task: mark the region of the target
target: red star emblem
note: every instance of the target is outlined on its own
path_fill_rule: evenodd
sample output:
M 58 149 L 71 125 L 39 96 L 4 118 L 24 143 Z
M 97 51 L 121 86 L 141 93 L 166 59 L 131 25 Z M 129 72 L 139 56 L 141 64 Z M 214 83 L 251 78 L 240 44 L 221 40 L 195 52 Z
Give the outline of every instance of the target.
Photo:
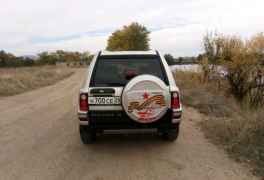
M 149 95 L 146 91 L 143 95 L 144 100 L 145 99 L 148 99 L 149 97 Z

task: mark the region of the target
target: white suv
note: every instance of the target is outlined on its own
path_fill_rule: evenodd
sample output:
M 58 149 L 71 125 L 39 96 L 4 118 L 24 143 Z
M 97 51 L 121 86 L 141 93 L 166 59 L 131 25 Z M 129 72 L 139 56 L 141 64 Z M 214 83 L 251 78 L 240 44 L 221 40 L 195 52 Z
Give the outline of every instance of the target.
M 83 143 L 86 144 L 93 142 L 96 138 L 96 133 L 106 130 L 137 129 L 157 129 L 165 139 L 173 141 L 178 137 L 180 121 L 181 123 L 182 108 L 179 91 L 171 71 L 163 56 L 160 55 L 158 51 L 126 51 L 116 52 L 100 51 L 94 58 L 89 67 L 85 83 L 82 89 L 80 90 L 78 116 L 80 124 L 80 136 Z

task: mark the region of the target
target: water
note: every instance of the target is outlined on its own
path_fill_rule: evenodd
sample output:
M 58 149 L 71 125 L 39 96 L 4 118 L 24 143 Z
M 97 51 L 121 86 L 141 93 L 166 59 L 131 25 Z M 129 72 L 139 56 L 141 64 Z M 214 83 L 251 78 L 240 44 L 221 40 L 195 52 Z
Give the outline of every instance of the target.
M 178 70 L 179 71 L 185 71 L 198 72 L 202 72 L 202 69 L 200 65 L 196 64 L 192 64 L 190 65 L 174 65 L 170 66 L 170 67 L 173 72 Z M 216 66 L 216 72 L 218 72 L 218 74 L 222 77 L 226 77 L 228 73 L 227 74 L 227 70 L 224 67 L 220 66 Z
M 188 71 L 197 72 L 201 72 L 201 68 L 200 65 L 196 64 L 191 64 L 193 65 L 174 65 L 170 66 L 171 70 L 174 71 L 178 70 L 183 71 Z

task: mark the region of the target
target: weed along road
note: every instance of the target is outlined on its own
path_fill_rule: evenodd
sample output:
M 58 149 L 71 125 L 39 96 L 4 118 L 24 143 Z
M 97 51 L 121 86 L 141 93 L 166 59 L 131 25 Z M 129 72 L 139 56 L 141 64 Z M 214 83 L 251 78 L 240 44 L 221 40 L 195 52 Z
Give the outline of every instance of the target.
M 96 180 L 125 179 L 151 179 L 204 180 L 208 179 L 217 180 L 231 179 L 244 180 L 255 179 L 249 172 L 248 168 L 229 159 L 224 151 L 213 145 L 206 140 L 196 124 L 202 117 L 193 109 L 185 108 L 184 113 L 183 122 L 179 138 L 176 142 L 164 142 L 155 134 L 148 133 L 142 134 L 121 134 L 123 135 L 110 134 L 99 136 L 97 143 L 90 145 L 83 145 L 80 141 L 78 129 L 78 122 L 76 114 L 78 92 L 85 75 L 85 70 L 79 70 L 69 78 L 59 82 L 57 84 L 22 94 L 10 97 L 0 98 L 0 179 L 6 180 L 11 179 L 26 179 L 24 180 L 37 179 L 49 180 L 56 179 L 92 179 Z

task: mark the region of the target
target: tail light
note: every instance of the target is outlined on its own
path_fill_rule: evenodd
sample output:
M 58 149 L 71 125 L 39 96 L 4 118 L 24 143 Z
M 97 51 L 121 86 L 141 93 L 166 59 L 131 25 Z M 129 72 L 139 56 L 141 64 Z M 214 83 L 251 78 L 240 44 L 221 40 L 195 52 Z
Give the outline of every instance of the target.
M 81 93 L 80 95 L 79 106 L 81 111 L 88 111 L 89 110 L 88 99 L 88 94 L 86 93 Z
M 174 109 L 180 109 L 180 100 L 179 93 L 177 92 L 173 92 L 171 96 L 171 108 Z

